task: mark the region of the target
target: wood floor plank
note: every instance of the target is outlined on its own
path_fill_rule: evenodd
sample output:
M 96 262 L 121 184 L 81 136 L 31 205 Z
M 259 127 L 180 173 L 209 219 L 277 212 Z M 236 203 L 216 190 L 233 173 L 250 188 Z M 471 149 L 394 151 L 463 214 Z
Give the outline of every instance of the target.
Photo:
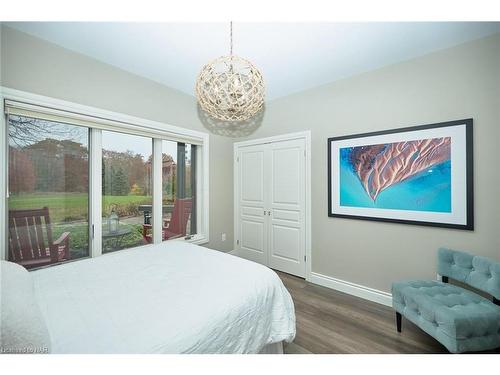
M 403 333 L 398 333 L 395 326 L 395 314 L 392 308 L 324 287 L 309 283 L 303 279 L 281 272 L 277 272 L 282 281 L 289 291 L 295 304 L 297 332 L 294 342 L 285 345 L 285 354 L 299 354 L 322 353 L 326 354 L 347 353 L 378 353 L 382 354 L 397 353 L 447 353 L 446 348 L 411 322 L 403 319 Z M 493 353 L 500 353 L 500 349 L 496 349 Z

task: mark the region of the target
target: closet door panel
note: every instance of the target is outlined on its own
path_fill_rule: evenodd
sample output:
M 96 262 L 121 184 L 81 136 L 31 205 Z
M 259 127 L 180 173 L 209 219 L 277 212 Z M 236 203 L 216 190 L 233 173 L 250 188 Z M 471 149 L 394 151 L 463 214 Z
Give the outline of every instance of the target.
M 256 145 L 242 148 L 238 156 L 240 165 L 239 168 L 239 190 L 238 194 L 239 200 L 238 218 L 239 228 L 239 246 L 238 251 L 240 255 L 245 258 L 262 264 L 267 265 L 267 246 L 268 230 L 267 219 L 265 215 L 266 199 L 265 165 L 266 149 L 265 145 Z
M 298 261 L 300 254 L 300 228 L 294 228 L 287 225 L 286 226 L 274 223 L 271 228 L 272 232 L 272 238 L 273 242 L 271 246 L 273 250 L 273 257 L 281 260 L 288 261 L 295 263 Z
M 274 143 L 270 145 L 267 162 L 268 168 L 269 212 L 269 248 L 268 265 L 272 268 L 299 276 L 305 277 L 305 263 L 304 259 L 305 251 L 305 141 L 301 139 Z

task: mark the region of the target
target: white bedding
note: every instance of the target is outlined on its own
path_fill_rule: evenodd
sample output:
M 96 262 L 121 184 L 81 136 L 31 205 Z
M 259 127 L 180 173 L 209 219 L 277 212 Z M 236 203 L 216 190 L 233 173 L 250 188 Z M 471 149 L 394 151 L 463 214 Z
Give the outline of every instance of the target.
M 35 286 L 35 293 L 50 334 L 53 353 L 258 353 L 265 345 L 282 341 L 292 341 L 295 335 L 295 317 L 293 301 L 275 272 L 261 265 L 227 254 L 179 241 L 169 241 L 162 244 L 139 249 L 125 250 L 91 259 L 79 261 L 31 272 Z

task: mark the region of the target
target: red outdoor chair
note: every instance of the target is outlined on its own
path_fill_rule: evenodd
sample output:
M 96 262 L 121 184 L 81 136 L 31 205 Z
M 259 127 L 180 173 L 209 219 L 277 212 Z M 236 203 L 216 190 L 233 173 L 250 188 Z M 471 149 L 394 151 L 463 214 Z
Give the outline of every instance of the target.
M 178 238 L 186 235 L 187 225 L 192 209 L 192 198 L 186 198 L 182 199 L 176 199 L 171 217 L 169 220 L 164 220 L 162 232 L 162 240 Z M 152 242 L 151 224 L 143 224 L 143 238 L 148 243 Z
M 27 269 L 51 264 L 70 259 L 69 244 L 70 232 L 64 232 L 54 243 L 52 239 L 52 230 L 48 207 L 40 209 L 9 210 L 9 260 L 23 266 Z

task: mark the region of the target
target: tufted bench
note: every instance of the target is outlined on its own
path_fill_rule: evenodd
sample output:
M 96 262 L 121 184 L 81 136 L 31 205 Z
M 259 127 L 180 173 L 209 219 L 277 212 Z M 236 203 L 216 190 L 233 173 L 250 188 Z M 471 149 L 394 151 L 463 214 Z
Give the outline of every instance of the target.
M 440 248 L 438 252 L 438 271 L 444 281 L 405 281 L 393 283 L 392 288 L 393 306 L 396 311 L 397 330 L 401 333 L 401 316 L 404 316 L 440 342 L 451 352 L 456 353 L 468 351 L 479 351 L 493 349 L 500 347 L 500 306 L 498 306 L 500 297 L 500 263 L 490 259 L 448 249 Z M 449 277 L 491 294 L 493 302 L 473 292 L 455 285 L 447 284 Z

